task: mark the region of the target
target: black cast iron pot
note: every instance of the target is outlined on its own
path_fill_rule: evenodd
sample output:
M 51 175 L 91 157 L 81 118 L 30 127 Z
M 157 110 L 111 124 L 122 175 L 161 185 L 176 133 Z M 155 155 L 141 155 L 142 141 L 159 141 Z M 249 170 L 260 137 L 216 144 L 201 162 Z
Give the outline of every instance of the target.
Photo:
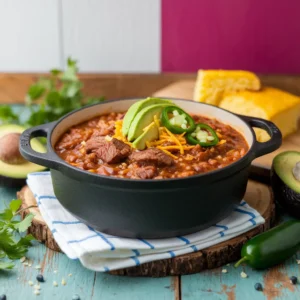
M 188 112 L 216 118 L 222 122 L 230 125 L 242 133 L 249 144 L 249 151 L 243 158 L 224 168 L 206 173 L 189 177 L 177 179 L 147 180 L 122 179 L 94 174 L 74 167 L 62 160 L 54 151 L 54 146 L 62 134 L 72 126 L 88 120 L 99 115 L 111 112 L 122 112 L 127 110 L 132 104 L 141 99 L 128 99 L 104 102 L 72 112 L 62 118 L 58 121 L 28 129 L 22 135 L 20 141 L 20 152 L 27 160 L 50 168 L 54 191 L 61 204 L 71 213 L 85 223 L 102 232 L 123 237 L 154 238 L 162 238 L 188 234 L 204 229 L 228 216 L 243 197 L 245 193 L 251 161 L 255 158 L 276 150 L 281 144 L 282 139 L 280 131 L 273 123 L 260 119 L 240 116 L 210 105 L 185 100 L 173 99 L 174 103 Z M 47 138 L 47 153 L 36 153 L 30 146 L 30 138 L 42 136 Z M 270 134 L 271 138 L 268 142 L 262 143 L 256 142 L 252 126 L 264 129 Z

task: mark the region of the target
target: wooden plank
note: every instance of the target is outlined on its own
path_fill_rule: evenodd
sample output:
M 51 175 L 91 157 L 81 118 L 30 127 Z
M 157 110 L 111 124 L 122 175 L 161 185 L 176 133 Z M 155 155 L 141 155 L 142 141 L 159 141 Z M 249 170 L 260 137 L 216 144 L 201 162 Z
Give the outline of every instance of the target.
M 80 77 L 84 85 L 84 93 L 89 96 L 97 96 L 104 95 L 106 99 L 134 97 L 145 97 L 173 82 L 177 82 L 180 78 L 189 79 L 195 79 L 195 74 L 179 74 L 173 73 L 175 74 L 81 74 Z M 24 98 L 29 86 L 40 76 L 45 75 L 46 74 L 18 74 L 0 73 L 0 103 L 24 103 Z
M 178 88 L 175 94 L 170 91 L 161 90 L 165 87 L 180 80 L 189 81 L 180 91 L 180 96 L 188 99 L 192 99 L 192 93 L 194 82 L 196 78 L 196 74 L 192 73 L 164 73 L 160 74 L 81 74 L 80 77 L 84 85 L 84 93 L 90 96 L 95 96 L 104 95 L 107 99 L 133 97 L 146 97 L 158 91 L 157 95 L 163 96 L 164 95 L 178 97 Z M 0 103 L 23 103 L 25 95 L 29 86 L 40 76 L 45 74 L 38 73 L 32 74 L 4 73 L 0 73 Z M 280 88 L 295 94 L 300 95 L 300 76 L 286 75 L 259 75 L 264 85 L 269 85 Z
M 131 300 L 170 300 L 177 299 L 178 291 L 179 287 L 176 283 L 176 278 L 169 277 L 160 279 L 144 278 L 134 278 L 118 277 L 107 274 L 93 272 L 84 268 L 78 260 L 70 260 L 63 254 L 48 249 L 42 244 L 36 243 L 36 245 L 29 250 L 27 257 L 34 261 L 31 267 L 25 267 L 17 260 L 16 267 L 13 271 L 5 272 L 0 272 L 0 294 L 6 294 L 8 299 L 18 300 L 33 299 L 36 297 L 33 293 L 33 287 L 29 286 L 28 281 L 30 280 L 35 281 L 35 277 L 40 272 L 33 267 L 39 264 L 42 266 L 41 272 L 47 282 L 41 284 L 41 295 L 37 298 L 46 300 L 50 299 L 63 300 L 72 298 L 72 295 L 77 293 L 82 299 L 103 299 L 108 300 L 112 299 Z M 0 187 L 0 210 L 2 210 L 16 194 L 17 190 Z M 61 283 L 62 278 L 66 279 L 67 283 L 64 287 Z M 57 281 L 58 287 L 53 287 L 53 281 Z M 72 276 L 67 275 L 72 274 Z
M 172 300 L 177 299 L 177 294 L 175 289 L 178 289 L 178 286 L 176 282 L 176 277 L 168 277 L 156 279 L 152 278 L 126 277 L 121 277 L 104 274 L 97 273 L 96 275 L 94 288 L 93 295 L 93 299 L 98 300 L 98 299 L 113 300 L 117 299 L 128 300 L 126 299 L 135 300 Z
M 289 276 L 300 276 L 300 271 L 299 267 L 296 263 L 296 257 L 293 257 L 283 265 L 264 271 L 253 270 L 247 266 L 243 266 L 236 269 L 233 265 L 227 266 L 210 271 L 206 271 L 196 275 L 190 276 L 185 276 L 181 278 L 182 284 L 181 288 L 182 294 L 182 300 L 206 299 L 219 300 L 227 299 L 230 300 L 238 299 L 249 300 L 256 299 L 277 300 L 286 299 L 293 300 L 300 299 L 300 291 L 299 286 L 295 286 L 289 283 Z M 254 289 L 254 285 L 258 282 L 264 286 L 264 292 L 259 292 Z M 240 274 L 243 270 L 248 276 L 248 278 L 241 278 Z M 227 269 L 228 273 L 222 273 L 222 269 Z
M 0 67 L 2 72 L 6 71 L 11 72 L 36 72 L 47 71 L 51 68 L 57 68 L 61 66 L 59 31 L 58 0 L 46 0 L 42 1 L 36 0 L 12 0 L 8 1 L 4 0 L 0 0 L 0 28 L 1 44 Z
M 160 0 L 124 0 L 126 1 L 96 0 L 85 1 L 77 0 L 62 0 L 63 39 L 65 60 L 70 55 L 76 58 L 80 61 L 80 69 L 84 72 L 160 72 Z

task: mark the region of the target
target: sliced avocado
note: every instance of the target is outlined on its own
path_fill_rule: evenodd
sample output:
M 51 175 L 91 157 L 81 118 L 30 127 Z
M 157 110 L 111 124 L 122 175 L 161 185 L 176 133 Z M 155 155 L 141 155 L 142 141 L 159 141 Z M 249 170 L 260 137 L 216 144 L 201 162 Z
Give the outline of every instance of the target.
M 13 124 L 8 125 L 1 125 L 0 128 L 0 185 L 11 186 L 19 186 L 26 183 L 25 182 L 28 174 L 32 172 L 36 172 L 45 170 L 46 168 L 27 161 L 24 159 L 20 159 L 21 157 L 18 147 L 18 141 L 11 143 L 6 147 L 8 135 L 13 135 L 12 141 L 27 128 L 21 126 Z M 38 139 L 31 139 L 31 146 L 35 151 L 40 152 L 46 152 L 46 149 L 43 144 L 40 143 Z M 17 158 L 14 160 L 12 156 Z M 10 145 L 13 148 L 9 149 Z
M 132 122 L 135 117 L 143 108 L 157 104 L 167 104 L 171 105 L 173 103 L 169 100 L 166 100 L 158 98 L 147 98 L 147 99 L 139 101 L 135 103 L 130 107 L 125 116 L 123 120 L 122 131 L 123 136 L 127 136 L 129 131 L 130 126 Z
M 281 153 L 275 157 L 272 164 L 271 173 L 271 183 L 274 194 L 275 199 L 277 203 L 283 207 L 288 213 L 295 217 L 300 218 L 300 174 L 300 170 L 299 166 L 300 160 L 300 152 L 292 151 L 287 151 Z
M 146 148 L 146 144 L 147 140 L 149 142 L 155 140 L 159 138 L 159 131 L 158 127 L 155 122 L 152 122 L 149 126 L 144 129 L 144 133 L 141 135 L 132 143 L 133 147 L 139 150 L 143 150 Z
M 143 133 L 143 129 L 152 123 L 155 115 L 159 118 L 162 112 L 163 108 L 170 105 L 169 103 L 167 104 L 159 104 L 146 107 L 139 112 L 135 117 L 130 126 L 127 139 L 130 141 L 132 141 L 137 138 Z

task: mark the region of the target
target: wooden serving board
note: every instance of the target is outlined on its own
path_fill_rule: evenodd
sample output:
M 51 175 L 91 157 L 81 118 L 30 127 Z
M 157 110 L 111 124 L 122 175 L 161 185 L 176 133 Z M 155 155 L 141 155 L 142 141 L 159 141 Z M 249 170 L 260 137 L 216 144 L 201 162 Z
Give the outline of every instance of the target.
M 275 207 L 271 191 L 268 186 L 254 181 L 249 181 L 245 197 L 248 204 L 254 208 L 265 218 L 266 222 L 250 231 L 230 240 L 197 252 L 187 254 L 170 259 L 156 261 L 143 264 L 139 266 L 113 271 L 110 273 L 116 275 L 138 276 L 161 277 L 172 275 L 182 275 L 196 273 L 203 270 L 215 268 L 230 263 L 239 259 L 241 247 L 247 240 L 256 235 L 267 230 L 274 224 L 275 218 Z M 44 243 L 49 248 L 56 251 L 61 251 L 53 237 L 51 232 L 45 223 L 37 207 L 22 211 L 22 219 L 30 212 L 35 214 L 32 225 L 29 229 L 29 233 L 33 234 L 39 241 Z M 28 207 L 36 204 L 35 198 L 29 188 L 26 186 L 16 195 L 23 201 L 22 208 Z
M 281 147 L 277 150 L 269 154 L 263 156 L 253 161 L 252 165 L 259 167 L 267 168 L 269 169 L 271 167 L 273 158 L 279 153 L 283 151 L 300 151 L 300 124 L 298 125 L 299 130 L 295 133 L 290 135 L 284 139 Z M 193 99 L 193 93 L 195 82 L 194 80 L 186 80 L 182 81 L 179 81 L 169 85 L 164 88 L 159 90 L 153 94 L 153 96 L 160 97 L 171 97 L 185 99 L 189 99 L 189 100 Z

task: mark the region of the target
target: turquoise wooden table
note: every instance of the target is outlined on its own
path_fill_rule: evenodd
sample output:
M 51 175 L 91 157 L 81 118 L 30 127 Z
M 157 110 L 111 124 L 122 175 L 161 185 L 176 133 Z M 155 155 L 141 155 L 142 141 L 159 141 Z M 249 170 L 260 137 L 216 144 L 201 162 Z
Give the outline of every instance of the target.
M 289 260 L 283 265 L 264 271 L 256 271 L 247 266 L 236 269 L 231 265 L 225 267 L 228 273 L 222 273 L 223 267 L 193 275 L 178 277 L 154 278 L 140 278 L 118 277 L 107 274 L 93 272 L 82 267 L 78 261 L 69 260 L 64 254 L 55 252 L 48 249 L 42 244 L 36 243 L 29 251 L 27 256 L 32 262 L 32 267 L 25 266 L 18 261 L 14 270 L 0 273 L 0 294 L 7 294 L 7 300 L 53 299 L 60 300 L 72 299 L 73 294 L 78 294 L 81 299 L 108 300 L 112 299 L 131 300 L 168 300 L 221 299 L 241 299 L 245 300 L 249 299 L 291 299 L 300 300 L 300 285 L 291 285 L 288 278 L 293 275 L 300 278 L 300 267 L 295 260 L 300 259 L 300 253 Z M 17 190 L 0 187 L 0 209 L 7 205 L 11 199 L 15 199 Z M 41 284 L 41 292 L 38 296 L 33 293 L 33 288 L 27 282 L 31 280 L 35 281 L 36 274 L 43 273 L 46 282 Z M 258 281 L 264 285 L 264 292 L 255 291 L 254 286 Z M 240 278 L 241 270 L 248 274 L 248 278 Z M 41 272 L 35 269 L 35 265 L 41 265 Z M 67 285 L 60 284 L 64 278 Z M 58 283 L 57 287 L 53 287 L 53 281 Z

